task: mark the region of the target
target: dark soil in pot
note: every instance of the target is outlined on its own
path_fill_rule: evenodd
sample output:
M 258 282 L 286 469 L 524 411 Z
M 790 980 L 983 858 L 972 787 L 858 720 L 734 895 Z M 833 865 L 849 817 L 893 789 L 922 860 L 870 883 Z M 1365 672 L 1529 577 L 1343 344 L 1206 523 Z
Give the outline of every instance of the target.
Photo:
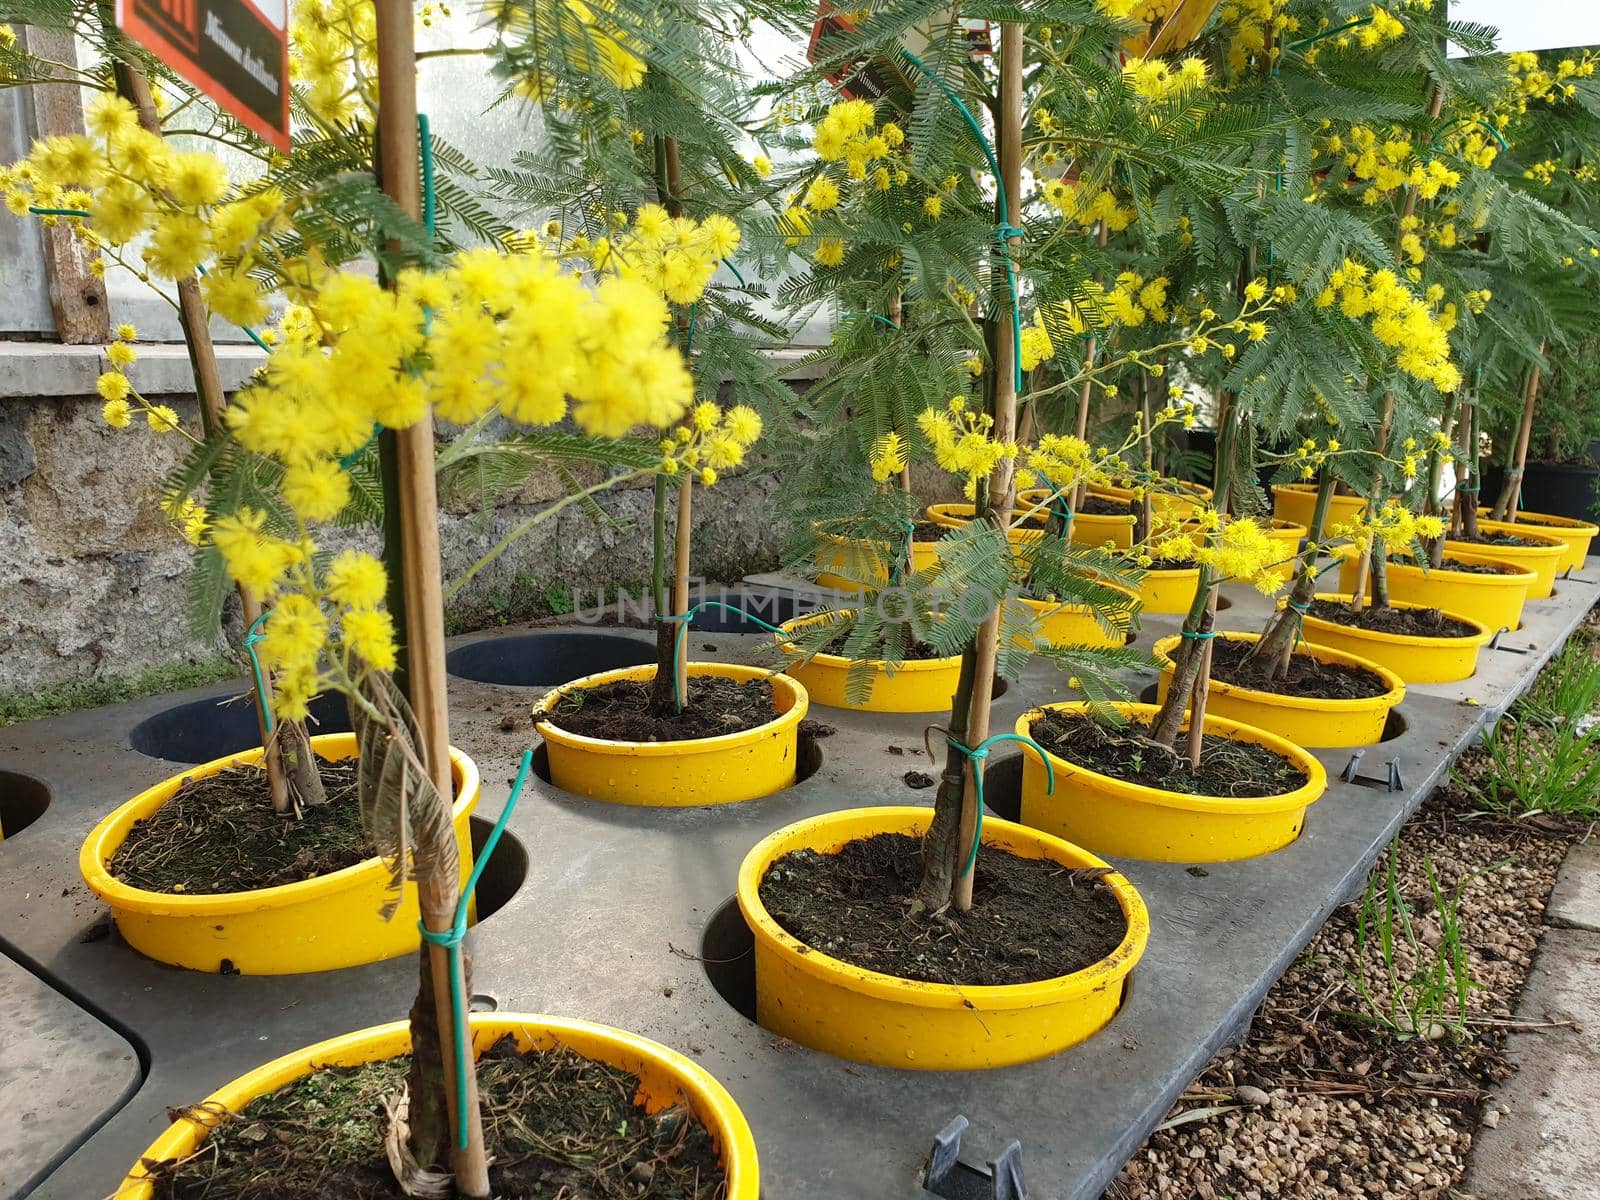
M 1441 566 L 1427 568 L 1430 572 L 1437 571 L 1468 574 L 1506 576 L 1523 574 L 1523 569 L 1509 564 L 1472 562 L 1447 557 Z M 1408 560 L 1390 559 L 1394 563 L 1407 566 L 1421 566 Z
M 1352 611 L 1348 605 L 1336 601 L 1314 600 L 1309 615 L 1331 623 L 1367 631 L 1396 635 L 1446 639 L 1473 637 L 1480 632 L 1475 626 L 1447 616 L 1438 608 L 1379 608 L 1367 607 L 1358 612 Z
M 931 522 L 922 521 L 916 523 L 912 535 L 912 541 L 919 543 L 930 543 L 939 541 L 949 529 Z
M 1085 515 L 1108 516 L 1131 516 L 1130 502 L 1110 497 L 1087 494 L 1077 506 L 1076 512 Z
M 1098 869 L 1070 869 L 1049 860 L 1029 859 L 981 846 L 974 873 L 973 906 L 970 912 L 912 913 L 909 901 L 922 875 L 922 839 L 902 834 L 881 834 L 852 841 L 833 854 L 797 849 L 775 860 L 759 887 L 760 900 L 776 922 L 801 942 L 843 962 L 904 979 L 967 986 L 1006 985 L 1040 981 L 1068 975 L 1101 961 L 1116 949 L 1127 932 L 1126 915 Z
M 1390 687 L 1380 675 L 1366 669 L 1341 663 L 1321 661 L 1306 653 L 1292 653 L 1285 678 L 1269 678 L 1264 668 L 1256 665 L 1245 666 L 1245 659 L 1256 643 L 1218 637 L 1213 642 L 1212 674 L 1214 679 L 1236 686 L 1284 696 L 1318 699 L 1369 699 L 1385 695 Z
M 1267 798 L 1286 794 L 1304 785 L 1307 777 L 1295 764 L 1266 747 L 1216 734 L 1204 734 L 1200 768 L 1192 769 L 1185 752 L 1186 734 L 1181 737 L 1176 751 L 1149 740 L 1149 722 L 1131 721 L 1121 728 L 1086 714 L 1046 710 L 1032 720 L 1030 735 L 1052 755 L 1110 778 L 1165 791 L 1205 797 L 1234 798 Z
M 568 693 L 540 718 L 569 733 L 604 740 L 639 743 L 702 739 L 751 730 L 776 720 L 780 714 L 774 702 L 771 684 L 763 679 L 745 681 L 690 674 L 682 712 L 656 710 L 651 703 L 652 680 L 621 680 Z
M 265 770 L 258 766 L 231 767 L 211 776 L 189 778 L 154 814 L 135 823 L 107 866 L 112 876 L 129 886 L 153 892 L 177 894 L 229 894 L 303 881 L 359 863 L 375 855 L 362 830 L 356 797 L 357 759 L 319 763 L 328 803 L 304 809 L 302 817 L 276 813 L 271 808 Z
M 649 1115 L 633 1101 L 640 1082 L 634 1075 L 563 1049 L 519 1053 L 508 1035 L 480 1056 L 478 1077 L 493 1194 L 500 1200 L 549 1200 L 555 1196 L 597 1200 L 718 1200 L 725 1195 L 726 1177 L 710 1134 L 699 1121 L 680 1107 Z M 395 1098 L 405 1086 L 409 1056 L 351 1068 L 325 1068 L 255 1100 L 213 1132 L 200 1153 L 180 1165 L 163 1164 L 153 1190 L 161 1200 L 402 1200 L 385 1152 L 386 1098 Z
M 1548 540 L 1536 537 L 1532 538 L 1500 531 L 1481 531 L 1476 537 L 1467 537 L 1465 533 L 1452 535 L 1449 540 L 1466 544 L 1494 546 L 1540 548 L 1549 546 Z
M 929 644 L 921 641 L 913 641 L 907 645 L 903 661 L 929 661 L 949 656 L 943 655 Z M 849 657 L 846 651 L 850 630 L 845 630 L 837 635 L 824 646 L 821 653 L 837 656 Z

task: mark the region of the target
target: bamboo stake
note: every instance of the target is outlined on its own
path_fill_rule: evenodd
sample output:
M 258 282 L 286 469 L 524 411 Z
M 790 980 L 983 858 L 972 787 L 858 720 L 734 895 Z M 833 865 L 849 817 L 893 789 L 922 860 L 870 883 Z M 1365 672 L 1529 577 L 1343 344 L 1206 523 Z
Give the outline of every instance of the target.
M 677 521 L 675 536 L 675 560 L 673 584 L 673 613 L 681 615 L 687 613 L 690 601 L 690 562 L 693 492 L 692 474 L 685 470 L 679 483 Z M 688 638 L 686 630 L 683 636 L 676 637 L 677 646 L 674 670 L 676 674 L 677 694 L 681 701 L 687 705 L 688 695 L 687 661 L 688 653 Z
M 226 397 L 209 325 L 209 315 L 199 291 L 198 279 L 193 273 L 175 283 L 179 304 L 179 319 L 194 376 L 204 434 L 208 439 L 221 431 Z M 271 681 L 264 672 L 256 712 L 271 805 L 276 813 L 287 813 L 291 806 L 282 760 L 274 744 L 266 713 L 271 703 Z M 119 60 L 113 65 L 117 92 L 135 108 L 142 128 L 161 137 L 163 130 L 148 81 L 131 63 Z M 245 630 L 251 629 L 262 614 L 261 601 L 245 588 L 238 588 Z
M 1001 215 L 1009 226 L 1018 224 L 1021 183 L 1022 60 L 1022 33 L 1020 25 L 1008 21 L 1001 30 L 998 150 L 1007 211 Z M 975 748 L 989 736 L 994 674 L 997 665 L 1000 612 L 998 608 L 980 625 L 975 648 L 975 674 L 965 742 Z M 1002 442 L 1014 440 L 1017 425 L 1016 348 L 1009 329 L 1002 329 L 995 338 L 994 367 L 994 438 Z M 960 912 L 972 907 L 973 870 L 966 869 L 965 857 L 973 840 L 979 816 L 976 779 L 984 764 L 967 759 L 958 844 L 963 856 L 952 894 L 952 905 Z M 1014 476 L 1011 460 L 1001 459 L 989 481 L 987 518 L 1000 521 L 1001 530 L 1014 505 Z M 1012 238 L 1007 253 L 1015 253 L 1018 242 Z
M 418 722 L 423 758 L 439 794 L 448 803 L 454 792 L 449 752 L 443 609 L 432 412 L 395 435 L 408 633 L 409 700 Z M 414 17 L 409 0 L 375 0 L 379 108 L 377 124 L 381 186 L 400 209 L 416 220 L 422 207 L 417 117 Z M 468 1145 L 463 1149 L 451 1138 L 453 1172 L 458 1194 L 467 1197 L 489 1197 L 490 1191 L 475 1073 L 470 1064 L 464 1074 L 465 1088 L 456 1095 L 451 996 L 452 960 L 446 947 L 430 943 L 427 954 L 452 1133 L 462 1111 L 466 1113 Z M 419 879 L 419 905 L 427 929 L 441 934 L 452 928 L 460 881 L 452 875 Z

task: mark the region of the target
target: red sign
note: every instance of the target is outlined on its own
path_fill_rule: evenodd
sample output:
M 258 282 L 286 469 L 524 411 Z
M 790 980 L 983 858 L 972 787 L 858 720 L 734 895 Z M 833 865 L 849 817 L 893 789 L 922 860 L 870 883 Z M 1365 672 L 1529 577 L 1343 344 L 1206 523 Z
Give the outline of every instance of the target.
M 225 111 L 282 152 L 290 150 L 288 56 L 285 0 L 202 0 L 117 0 L 116 13 L 120 29 L 216 102 Z

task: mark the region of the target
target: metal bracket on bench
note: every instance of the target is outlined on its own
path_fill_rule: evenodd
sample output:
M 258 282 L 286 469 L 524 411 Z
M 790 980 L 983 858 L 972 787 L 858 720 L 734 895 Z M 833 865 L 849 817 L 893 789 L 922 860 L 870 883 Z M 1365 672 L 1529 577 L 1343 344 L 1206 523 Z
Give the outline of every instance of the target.
M 1385 777 L 1364 776 L 1357 772 L 1365 751 L 1358 748 L 1351 756 L 1340 777 L 1346 782 L 1374 788 L 1380 788 L 1390 793 L 1403 790 L 1403 786 L 1398 758 L 1392 758 L 1386 763 L 1387 773 Z
M 1488 648 L 1505 652 L 1525 655 L 1531 652 L 1531 648 L 1523 648 L 1501 645 L 1500 638 L 1509 631 L 1503 628 L 1495 633 L 1488 643 Z
M 997 1159 L 988 1162 L 986 1169 L 960 1162 L 960 1139 L 970 1123 L 964 1116 L 958 1115 L 934 1136 L 923 1185 L 924 1190 L 947 1200 L 1026 1200 L 1022 1173 L 1020 1141 L 1012 1140 Z

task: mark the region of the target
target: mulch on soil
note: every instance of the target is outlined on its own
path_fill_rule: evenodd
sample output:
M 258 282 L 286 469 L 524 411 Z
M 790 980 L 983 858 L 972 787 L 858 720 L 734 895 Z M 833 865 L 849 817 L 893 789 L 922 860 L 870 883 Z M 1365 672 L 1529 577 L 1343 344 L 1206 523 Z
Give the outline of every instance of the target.
M 113 877 L 130 886 L 158 893 L 207 894 L 235 893 L 306 880 L 357 864 L 375 854 L 362 829 L 356 797 L 357 763 L 355 759 L 319 763 L 328 803 L 305 808 L 300 819 L 272 811 L 265 771 L 259 766 L 230 767 L 212 776 L 190 778 L 151 816 L 135 823 L 107 866 Z
M 1027 859 L 987 847 L 980 848 L 975 875 L 971 912 L 912 913 L 910 899 L 922 875 L 921 839 L 901 834 L 881 834 L 851 842 L 834 855 L 801 849 L 777 858 L 760 884 L 760 899 L 773 919 L 795 938 L 833 958 L 904 979 L 970 986 L 1017 984 L 1061 977 L 1096 963 L 1116 949 L 1127 932 L 1127 921 L 1113 892 L 1100 881 L 1102 870 L 1073 870 L 1046 860 Z
M 1464 534 L 1451 535 L 1450 540 L 1464 543 L 1489 545 L 1538 548 L 1548 546 L 1548 541 L 1500 531 L 1480 531 L 1476 537 L 1469 537 Z
M 1500 1120 L 1493 1089 L 1510 1072 L 1501 1050 L 1540 935 L 1543 910 L 1567 847 L 1586 833 L 1581 826 L 1544 816 L 1516 822 L 1479 816 L 1458 789 L 1448 785 L 1434 795 L 1401 831 L 1398 864 L 1402 892 L 1416 911 L 1419 939 L 1431 947 L 1442 940 L 1422 862 L 1429 858 L 1447 895 L 1462 883 L 1462 938 L 1475 984 L 1466 1039 L 1400 1038 L 1350 1014 L 1361 1008 L 1351 978 L 1358 972 L 1380 995 L 1386 987 L 1384 964 L 1372 944 L 1361 954 L 1356 937 L 1356 905 L 1341 908 L 1269 994 L 1242 1045 L 1215 1058 L 1106 1193 L 1106 1200 L 1341 1200 L 1354 1197 L 1454 1200 L 1476 1129 Z M 1461 773 L 1484 770 L 1485 755 L 1475 748 L 1457 763 Z M 1408 947 L 1401 947 L 1398 963 L 1402 975 L 1413 969 Z
M 540 718 L 567 732 L 592 738 L 639 743 L 702 739 L 745 731 L 771 722 L 780 715 L 774 703 L 771 685 L 764 680 L 739 681 L 714 676 L 689 676 L 688 695 L 681 713 L 653 709 L 650 699 L 652 681 L 623 680 L 569 693 Z
M 1129 502 L 1107 497 L 1092 495 L 1086 495 L 1076 507 L 1076 512 L 1084 515 L 1125 516 L 1131 515 L 1132 509 Z
M 1427 571 L 1484 575 L 1514 575 L 1521 574 L 1523 569 L 1512 565 L 1489 562 L 1469 562 L 1447 556 L 1440 567 L 1427 567 Z M 1389 562 L 1407 566 L 1422 566 L 1409 559 L 1391 558 Z
M 907 645 L 904 654 L 904 661 L 928 661 L 943 657 L 932 645 L 921 641 L 913 641 Z M 823 647 L 821 653 L 837 656 L 846 656 L 846 649 L 851 630 L 846 629 L 838 634 Z
M 1243 662 L 1255 643 L 1218 637 L 1213 642 L 1212 676 L 1216 680 L 1278 695 L 1331 699 L 1366 699 L 1385 695 L 1390 689 L 1382 677 L 1369 670 L 1340 663 L 1323 662 L 1299 650 L 1291 656 L 1285 677 L 1280 679 L 1268 679 L 1264 669 L 1256 666 L 1245 667 Z
M 648 1115 L 634 1100 L 639 1081 L 634 1075 L 561 1049 L 520 1054 L 508 1035 L 480 1056 L 478 1078 L 493 1191 L 498 1200 L 638 1200 L 720 1200 L 726 1193 L 725 1175 L 708 1130 L 680 1107 Z M 213 1133 L 202 1152 L 175 1170 L 162 1171 L 155 1190 L 158 1200 L 396 1200 L 401 1196 L 383 1147 L 387 1121 L 384 1099 L 398 1097 L 406 1082 L 409 1056 L 354 1068 L 326 1068 L 254 1101 Z
M 1350 609 L 1348 605 L 1336 601 L 1313 600 L 1309 615 L 1337 624 L 1369 631 L 1398 635 L 1434 638 L 1458 638 L 1476 636 L 1479 631 L 1468 623 L 1447 616 L 1438 608 L 1379 608 L 1367 607 L 1358 613 Z
M 1120 728 L 1089 715 L 1046 710 L 1032 721 L 1031 736 L 1051 754 L 1109 777 L 1166 791 L 1206 797 L 1257 798 L 1285 795 L 1306 783 L 1306 776 L 1288 760 L 1265 747 L 1215 734 L 1203 735 L 1200 769 L 1191 769 L 1181 737 L 1177 752 L 1148 739 L 1149 723 L 1132 721 Z

